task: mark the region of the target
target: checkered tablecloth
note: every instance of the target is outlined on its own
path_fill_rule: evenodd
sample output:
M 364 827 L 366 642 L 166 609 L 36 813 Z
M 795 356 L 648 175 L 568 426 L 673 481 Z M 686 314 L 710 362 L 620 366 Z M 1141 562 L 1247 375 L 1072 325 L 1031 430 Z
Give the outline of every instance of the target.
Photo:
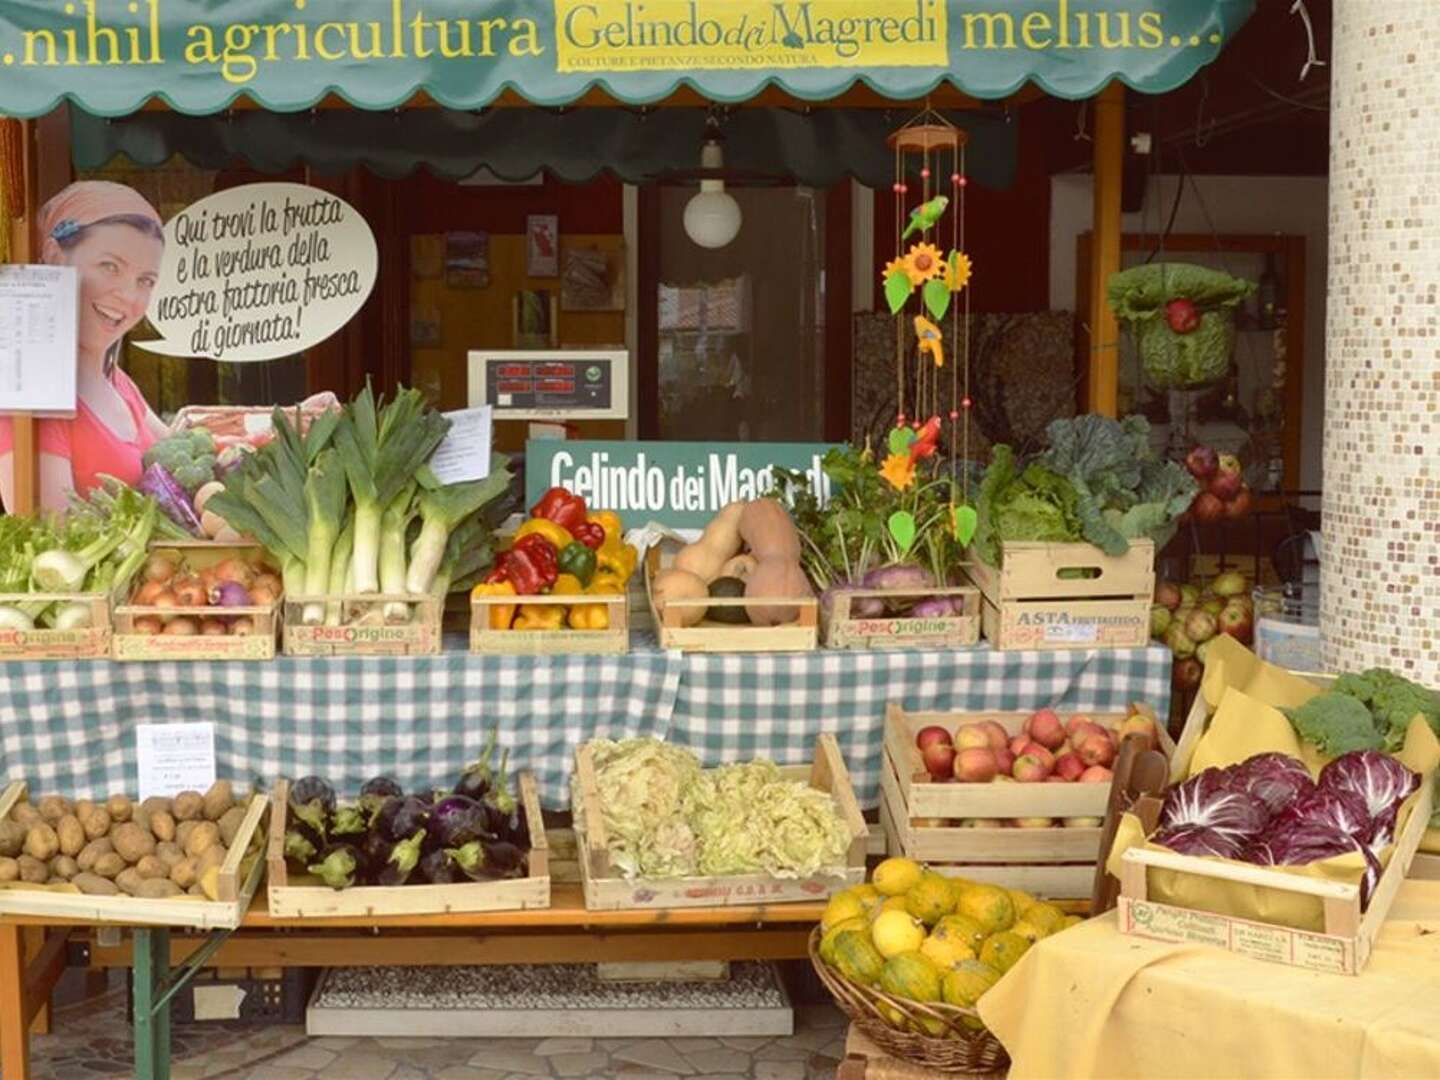
M 893 700 L 910 710 L 1011 710 L 1056 705 L 1068 710 L 1116 710 L 1141 699 L 1168 713 L 1171 654 L 1163 648 L 1086 652 L 998 652 L 991 650 L 714 655 L 666 653 L 638 638 L 635 650 L 623 657 L 481 657 L 454 650 L 434 657 L 280 658 L 270 662 L 119 663 L 107 661 L 0 663 L 0 778 L 25 778 L 36 791 L 94 796 L 135 789 L 135 724 L 148 722 L 214 720 L 219 773 L 262 783 L 316 772 L 351 793 L 373 774 L 388 773 L 408 789 L 450 782 L 498 723 L 513 764 L 535 772 L 545 807 L 566 810 L 574 747 L 590 737 L 659 736 L 690 748 L 708 765 L 763 756 L 784 764 L 810 760 L 818 732 L 837 734 L 862 806 L 877 804 L 884 709 Z
M 816 735 L 832 731 L 842 747 L 860 805 L 878 806 L 885 705 L 895 701 L 909 711 L 1009 711 L 1054 706 L 1064 711 L 1122 711 L 1129 701 L 1148 701 L 1162 717 L 1169 713 L 1171 653 L 1163 647 L 1067 652 L 1001 652 L 983 646 L 968 650 L 687 655 L 668 738 L 693 750 L 708 765 L 766 755 L 782 765 L 811 760 Z

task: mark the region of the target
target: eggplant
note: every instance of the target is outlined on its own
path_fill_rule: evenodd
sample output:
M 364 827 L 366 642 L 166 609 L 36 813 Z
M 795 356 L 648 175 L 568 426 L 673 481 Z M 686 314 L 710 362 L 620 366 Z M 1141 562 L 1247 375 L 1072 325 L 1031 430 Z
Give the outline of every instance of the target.
M 366 884 L 375 884 L 379 872 L 383 867 L 393 845 L 393 841 L 385 834 L 377 830 L 371 830 L 359 844 L 363 863 L 358 875 Z
M 466 879 L 463 872 L 457 867 L 452 856 L 445 849 L 436 849 L 422 857 L 419 864 L 419 873 L 429 884 L 453 884 Z
M 475 881 L 487 881 L 521 876 L 523 869 L 523 854 L 515 845 L 502 841 L 482 841 L 476 840 L 454 849 L 447 849 L 446 853 L 468 878 Z
M 317 876 L 327 885 L 337 890 L 341 890 L 354 884 L 362 863 L 362 856 L 354 846 L 348 843 L 336 843 L 326 849 L 320 861 L 308 867 L 309 872 Z
M 329 828 L 329 814 L 319 799 L 308 802 L 298 802 L 292 798 L 288 803 L 287 816 L 296 822 L 305 824 L 313 831 L 320 842 L 316 847 L 323 847 Z
M 332 816 L 328 835 L 337 836 L 362 834 L 368 831 L 370 817 L 360 805 L 342 805 L 337 808 Z
M 492 763 L 493 753 L 498 741 L 498 725 L 483 749 L 479 758 L 465 768 L 455 786 L 454 794 L 466 796 L 479 801 L 490 789 L 494 781 Z
M 298 867 L 307 867 L 324 846 L 324 841 L 306 822 L 296 819 L 288 823 L 284 839 L 284 856 L 289 862 Z
M 518 812 L 518 801 L 510 790 L 507 772 L 508 764 L 508 747 L 503 753 L 500 769 L 491 787 L 482 800 L 489 818 L 489 832 L 499 838 L 513 838 L 519 830 Z
M 481 803 L 462 795 L 449 795 L 432 806 L 428 828 L 427 848 L 456 848 L 470 841 L 492 835 L 488 827 L 490 818 L 486 807 Z
M 332 786 L 321 778 L 311 775 L 303 778 L 292 785 L 289 794 L 290 800 L 297 804 L 303 805 L 317 800 L 321 803 L 326 814 L 333 813 L 336 805 L 336 797 Z
M 374 797 L 382 800 L 388 797 L 402 798 L 404 793 L 399 784 L 389 776 L 377 776 L 367 781 L 360 790 L 360 798 Z
M 414 795 L 401 799 L 388 801 L 377 815 L 373 829 L 382 833 L 391 840 L 398 842 L 418 831 L 422 833 L 427 829 L 430 813 L 430 805 Z
M 383 864 L 374 875 L 376 884 L 382 886 L 397 886 L 405 884 L 420 860 L 425 831 L 421 828 L 408 838 L 395 842 L 386 856 Z

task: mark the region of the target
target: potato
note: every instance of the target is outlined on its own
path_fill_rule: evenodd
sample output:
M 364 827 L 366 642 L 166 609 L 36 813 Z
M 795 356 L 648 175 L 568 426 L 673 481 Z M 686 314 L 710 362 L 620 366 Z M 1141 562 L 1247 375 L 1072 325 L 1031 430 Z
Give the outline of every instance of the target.
M 91 867 L 91 872 L 102 877 L 114 879 L 128 868 L 125 859 L 118 853 L 112 851 L 101 855 L 95 860 Z
M 199 883 L 205 897 L 212 901 L 219 901 L 218 885 L 220 870 L 218 864 L 202 870 L 200 874 Z
M 61 853 L 71 856 L 77 855 L 87 841 L 86 833 L 78 818 L 71 814 L 67 814 L 60 819 L 55 828 Z
M 15 881 L 19 879 L 20 871 L 18 862 L 15 858 L 7 857 L 0 857 L 0 883 Z
M 219 844 L 220 840 L 218 827 L 215 823 L 206 821 L 199 824 L 189 833 L 184 846 L 186 853 L 192 856 L 199 857 L 210 847 Z
M 134 895 L 141 898 L 162 899 L 182 895 L 184 891 L 167 877 L 147 879 L 141 882 Z
M 169 877 L 176 885 L 183 889 L 187 889 L 198 882 L 198 874 L 196 860 L 191 857 L 186 857 L 171 867 Z
M 203 796 L 197 791 L 186 791 L 178 794 L 172 801 L 171 815 L 177 821 L 192 820 L 200 817 L 203 810 Z
M 228 853 L 226 848 L 217 842 L 206 849 L 196 860 L 197 872 L 203 876 L 204 871 L 213 866 L 217 868 L 223 864 L 227 857 Z
M 112 881 L 94 874 L 82 872 L 76 875 L 71 881 L 82 893 L 90 895 L 118 895 L 121 889 Z
M 130 820 L 133 813 L 133 806 L 130 799 L 122 794 L 109 796 L 104 807 L 114 823 L 122 823 Z
M 42 821 L 30 827 L 27 833 L 24 848 L 25 853 L 36 860 L 43 862 L 47 861 L 59 851 L 59 838 L 54 828 L 49 824 Z
M 111 816 L 103 808 L 92 808 L 87 811 L 76 815 L 82 826 L 88 840 L 93 840 L 107 836 L 113 824 Z
M 146 855 L 135 864 L 135 869 L 141 878 L 147 879 L 168 877 L 170 868 L 160 859 L 154 855 Z
M 246 809 L 241 806 L 234 806 L 222 815 L 217 823 L 221 842 L 227 847 L 232 846 L 236 835 L 246 816 Z
M 178 843 L 171 841 L 158 843 L 155 854 L 167 867 L 172 868 L 186 857 L 182 848 Z
M 186 894 L 191 896 L 204 897 L 205 895 L 203 888 L 198 881 L 186 888 Z
M 113 852 L 113 846 L 108 837 L 101 837 L 88 842 L 76 857 L 77 866 L 81 872 L 89 872 L 100 857 Z
M 32 825 L 37 822 L 43 820 L 35 806 L 27 801 L 18 803 L 11 809 L 10 814 L 11 819 L 28 829 Z
M 171 813 L 172 807 L 172 800 L 166 797 L 153 796 L 144 800 L 140 805 L 137 816 L 142 815 L 146 817 L 157 812 Z
M 123 892 L 133 896 L 144 882 L 134 867 L 129 867 L 115 877 L 114 882 Z
M 45 884 L 49 879 L 49 870 L 46 863 L 28 854 L 23 854 L 18 858 L 19 876 L 22 881 L 34 884 Z
M 69 881 L 80 872 L 75 858 L 68 855 L 62 854 L 54 857 L 49 864 L 49 870 L 52 880 L 60 880 Z
M 174 838 L 174 842 L 183 849 L 190 835 L 201 822 L 197 820 L 177 822 L 176 833 Z
M 176 826 L 174 817 L 168 811 L 153 811 L 148 818 L 149 830 L 157 841 L 169 841 L 174 840 L 176 833 Z
M 16 821 L 6 820 L 0 822 L 0 856 L 13 857 L 19 854 L 22 850 L 27 830 L 25 826 Z
M 72 807 L 68 800 L 60 796 L 52 795 L 42 798 L 38 807 L 40 815 L 45 822 L 53 825 L 66 815 L 72 813 Z
M 230 780 L 219 779 L 203 795 L 203 817 L 207 820 L 218 822 L 237 804 Z
M 111 836 L 115 851 L 129 863 L 134 864 L 147 855 L 154 854 L 156 841 L 150 833 L 133 821 L 121 825 L 115 829 Z

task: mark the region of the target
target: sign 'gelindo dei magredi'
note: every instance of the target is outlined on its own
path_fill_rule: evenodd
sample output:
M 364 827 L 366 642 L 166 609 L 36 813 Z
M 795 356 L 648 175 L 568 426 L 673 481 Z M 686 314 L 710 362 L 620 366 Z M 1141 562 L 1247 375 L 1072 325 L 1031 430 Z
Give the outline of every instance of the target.
M 308 108 L 333 90 L 362 108 L 393 108 L 422 90 L 446 106 L 474 109 L 510 88 L 539 104 L 570 102 L 598 83 L 619 100 L 637 103 L 662 99 L 683 81 L 717 100 L 744 100 L 772 80 L 799 98 L 835 97 L 859 79 L 889 97 L 914 99 L 944 80 L 977 97 L 1003 97 L 1031 79 L 1059 97 L 1088 97 L 1117 75 L 1136 88 L 1156 93 L 1180 85 L 1212 59 L 1250 14 L 1254 0 L 224 0 L 6 0 L 0 7 L 0 100 L 10 115 L 39 116 L 67 97 L 95 115 L 125 115 L 157 94 L 180 112 L 209 113 L 225 109 L 242 93 L 279 112 Z

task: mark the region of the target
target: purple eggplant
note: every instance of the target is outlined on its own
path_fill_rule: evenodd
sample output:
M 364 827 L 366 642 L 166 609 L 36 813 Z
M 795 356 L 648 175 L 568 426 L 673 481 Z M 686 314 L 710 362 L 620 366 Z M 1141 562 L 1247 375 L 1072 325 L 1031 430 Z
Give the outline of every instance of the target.
M 377 815 L 373 829 L 397 842 L 417 832 L 425 833 L 429 820 L 430 806 L 414 795 L 399 799 L 387 801 Z
M 399 784 L 389 776 L 377 776 L 367 781 L 360 789 L 359 796 L 361 800 L 379 801 L 389 797 L 402 798 L 404 793 Z
M 460 795 L 450 795 L 434 804 L 431 810 L 428 828 L 427 848 L 455 848 L 476 839 L 490 836 L 489 817 L 486 806 L 476 800 Z
M 302 804 L 318 801 L 326 814 L 333 813 L 336 803 L 335 792 L 331 785 L 320 777 L 311 775 L 295 782 L 291 787 L 289 797 L 293 803 Z
M 468 879 L 456 864 L 451 854 L 445 849 L 436 849 L 423 856 L 420 861 L 418 869 L 421 877 L 430 884 L 452 884 Z
M 357 873 L 362 866 L 363 860 L 359 851 L 348 843 L 339 843 L 328 847 L 318 862 L 309 866 L 309 872 L 317 876 L 327 885 L 337 890 L 347 888 L 355 883 Z
M 523 852 L 515 845 L 502 841 L 482 841 L 476 840 L 455 849 L 445 850 L 457 867 L 471 880 L 483 881 L 522 876 L 524 868 Z
M 489 832 L 497 837 L 506 838 L 513 837 L 520 827 L 518 811 L 519 807 L 518 802 L 511 790 L 507 773 L 508 763 L 508 748 L 502 753 L 502 762 L 493 784 L 482 800 L 489 817 Z
M 494 782 L 492 760 L 498 740 L 498 726 L 484 747 L 479 758 L 465 768 L 454 788 L 454 794 L 463 795 L 476 800 L 482 799 Z
M 421 828 L 408 838 L 395 842 L 391 847 L 382 864 L 374 874 L 374 880 L 378 886 L 396 886 L 405 884 L 418 864 L 421 856 L 425 832 Z

